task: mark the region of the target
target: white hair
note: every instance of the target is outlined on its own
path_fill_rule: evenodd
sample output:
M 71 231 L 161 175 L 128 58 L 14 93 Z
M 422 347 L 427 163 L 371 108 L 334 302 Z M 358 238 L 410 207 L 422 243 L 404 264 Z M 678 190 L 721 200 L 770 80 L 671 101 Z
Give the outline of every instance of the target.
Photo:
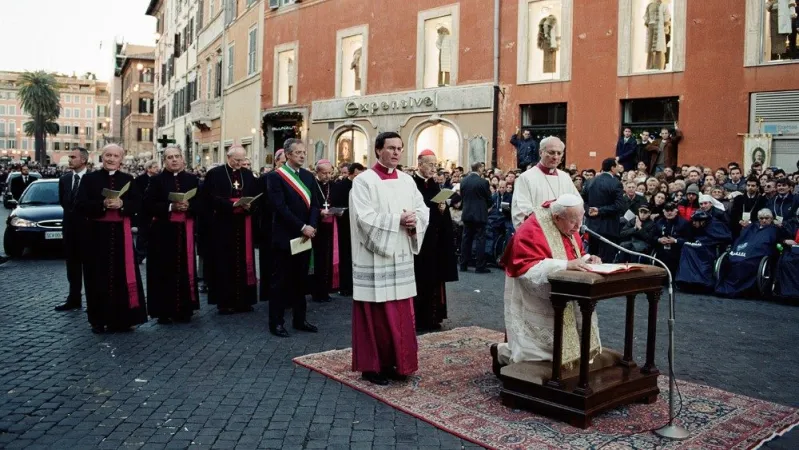
M 539 147 L 540 151 L 544 151 L 548 146 L 553 145 L 557 145 L 565 148 L 565 144 L 558 137 L 554 136 L 548 136 L 540 141 Z
M 244 152 L 246 156 L 246 151 L 243 146 L 236 144 L 238 145 L 234 145 L 229 148 L 226 154 L 228 156 L 233 156 L 234 153 L 238 151 Z
M 145 165 L 145 169 L 149 170 L 150 169 L 159 165 L 158 161 L 154 160 L 149 160 Z
M 121 151 L 124 156 L 125 152 L 124 148 L 123 148 L 117 144 L 112 143 L 107 145 L 102 148 L 101 154 L 105 154 L 105 152 L 109 150 L 114 149 Z
M 762 216 L 766 217 L 773 218 L 773 214 L 770 209 L 766 208 L 762 208 L 764 209 L 759 210 L 757 214 L 758 220 Z

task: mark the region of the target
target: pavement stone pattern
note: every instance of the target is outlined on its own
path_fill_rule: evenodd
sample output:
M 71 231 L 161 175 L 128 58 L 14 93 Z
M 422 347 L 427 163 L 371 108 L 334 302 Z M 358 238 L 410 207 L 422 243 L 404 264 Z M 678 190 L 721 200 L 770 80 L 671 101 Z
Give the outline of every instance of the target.
M 0 448 L 103 448 L 160 449 L 164 448 L 313 449 L 456 449 L 477 447 L 336 382 L 291 363 L 292 357 L 350 346 L 351 300 L 335 297 L 331 304 L 309 303 L 308 319 L 320 327 L 320 334 L 293 332 L 289 340 L 269 335 L 267 304 L 261 302 L 254 313 L 220 317 L 206 302 L 190 324 L 159 325 L 152 321 L 129 333 L 92 335 L 84 311 L 57 313 L 52 308 L 63 301 L 67 291 L 64 262 L 56 256 L 33 254 L 0 266 Z M 795 381 L 799 315 L 798 307 L 760 301 L 730 300 L 684 295 L 677 295 L 677 378 L 706 384 L 742 394 L 799 407 L 799 387 Z M 462 274 L 462 281 L 449 285 L 449 328 L 473 325 L 502 330 L 502 276 L 497 269 L 488 275 Z M 623 344 L 624 301 L 618 299 L 600 303 L 598 309 L 603 345 L 618 348 Z M 667 340 L 666 301 L 661 301 L 658 337 L 658 366 L 665 374 Z M 640 296 L 636 313 L 636 357 L 643 358 L 645 342 L 645 300 Z M 799 448 L 799 430 L 763 446 L 769 449 Z

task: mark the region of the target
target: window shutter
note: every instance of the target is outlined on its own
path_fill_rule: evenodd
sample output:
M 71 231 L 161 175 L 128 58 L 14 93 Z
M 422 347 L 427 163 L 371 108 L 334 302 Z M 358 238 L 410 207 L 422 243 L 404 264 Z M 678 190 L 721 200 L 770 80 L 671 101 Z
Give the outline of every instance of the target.
M 137 141 L 141 141 L 142 139 L 142 130 L 143 129 L 139 128 L 137 130 Z
M 745 32 L 744 55 L 744 66 L 749 67 L 758 65 L 761 61 L 761 38 L 761 19 L 763 2 L 758 0 L 746 0 Z
M 198 4 L 198 8 L 196 17 L 197 27 L 198 35 L 200 30 L 202 29 L 204 17 L 203 18 L 204 11 L 203 9 L 204 1 L 199 1 Z

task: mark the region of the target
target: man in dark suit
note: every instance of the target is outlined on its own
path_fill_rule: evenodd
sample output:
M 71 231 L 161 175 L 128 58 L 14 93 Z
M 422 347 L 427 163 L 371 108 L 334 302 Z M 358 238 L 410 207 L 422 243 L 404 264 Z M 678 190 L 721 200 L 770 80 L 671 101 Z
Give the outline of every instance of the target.
M 746 194 L 736 196 L 733 200 L 730 212 L 730 229 L 732 233 L 733 240 L 737 239 L 740 235 L 744 227 L 752 225 L 752 219 L 756 218 L 760 209 L 767 208 L 767 198 L 759 194 L 760 186 L 759 179 L 753 176 L 746 180 Z
M 616 161 L 623 166 L 625 171 L 634 170 L 637 162 L 636 159 L 638 148 L 638 144 L 636 140 L 632 135 L 632 129 L 626 126 L 623 131 L 623 135 L 617 143 L 616 150 Z
M 460 271 L 467 271 L 468 263 L 471 257 L 473 242 L 477 240 L 477 250 L 476 273 L 487 273 L 491 272 L 486 267 L 485 251 L 486 241 L 486 226 L 488 219 L 488 210 L 491 206 L 491 195 L 488 181 L 480 177 L 484 164 L 480 162 L 472 165 L 472 171 L 461 180 L 460 190 L 463 201 L 462 212 L 462 219 L 464 227 L 461 251 Z
M 37 179 L 29 175 L 29 168 L 24 164 L 20 169 L 20 176 L 12 179 L 10 187 L 10 191 L 12 196 L 15 200 L 19 201 L 22 194 L 27 187 Z
M 588 219 L 587 226 L 599 234 L 614 242 L 618 243 L 620 235 L 620 225 L 619 216 L 624 213 L 625 201 L 624 203 L 622 186 L 616 175 L 618 169 L 615 158 L 607 158 L 602 163 L 602 172 L 593 179 L 586 189 Z M 589 249 L 590 253 L 601 258 L 605 262 L 612 262 L 616 252 L 614 248 L 591 236 L 589 243 Z
M 87 164 L 89 157 L 87 149 L 78 147 L 69 154 L 69 168 L 73 171 L 60 177 L 59 182 L 59 203 L 63 209 L 63 220 L 62 225 L 69 292 L 65 303 L 55 307 L 55 311 L 66 311 L 81 308 L 82 303 L 83 265 L 84 261 L 83 250 L 85 243 L 86 218 L 75 210 L 78 190 L 83 177 L 87 172 Z
M 290 241 L 297 238 L 313 239 L 316 234 L 316 229 L 320 214 L 320 195 L 311 189 L 315 184 L 314 174 L 302 168 L 307 153 L 304 143 L 298 139 L 291 138 L 285 141 L 284 147 L 287 160 L 283 166 L 267 175 L 267 190 L 273 213 L 272 242 L 272 249 L 275 266 L 276 291 L 269 301 L 269 328 L 271 333 L 280 337 L 289 337 L 284 325 L 284 314 L 286 306 L 291 306 L 293 311 L 293 327 L 299 331 L 317 332 L 317 327 L 306 321 L 306 305 L 305 292 L 307 285 L 311 250 L 292 255 Z
M 136 245 L 135 243 L 137 261 L 140 265 L 147 256 L 147 248 L 150 223 L 152 219 L 143 211 L 135 216 L 134 224 L 137 228 Z M 152 160 L 145 164 L 145 173 L 135 178 L 134 183 L 136 184 L 141 195 L 144 196 L 152 178 L 160 173 L 160 167 L 158 161 Z

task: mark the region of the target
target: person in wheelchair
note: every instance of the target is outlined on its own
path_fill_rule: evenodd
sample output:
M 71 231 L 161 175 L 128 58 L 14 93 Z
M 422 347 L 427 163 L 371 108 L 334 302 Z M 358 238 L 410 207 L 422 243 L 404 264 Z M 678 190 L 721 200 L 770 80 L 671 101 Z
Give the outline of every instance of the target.
M 638 207 L 637 216 L 626 223 L 620 233 L 621 241 L 621 247 L 640 253 L 649 254 L 655 241 L 655 223 L 651 218 L 651 212 L 648 205 L 644 204 Z M 622 252 L 617 252 L 614 262 L 638 262 L 639 257 L 635 257 Z
M 776 296 L 793 300 L 799 300 L 799 208 L 797 208 L 794 215 L 791 219 L 785 221 L 780 230 L 779 240 L 782 247 L 782 251 L 776 267 L 774 278 L 775 282 L 773 291 Z
M 769 209 L 765 208 L 758 211 L 757 215 L 758 223 L 749 225 L 744 228 L 739 238 L 734 242 L 730 251 L 722 255 L 718 265 L 715 292 L 718 296 L 733 297 L 740 297 L 759 292 L 762 283 L 771 276 L 765 272 L 776 252 L 779 228 L 774 224 L 774 215 Z
M 715 219 L 720 220 L 727 222 L 726 212 L 723 204 L 714 198 L 710 195 L 703 194 L 699 196 L 699 210 L 704 211 L 710 215 Z
M 714 272 L 716 260 L 720 254 L 719 250 L 727 247 L 732 241 L 730 229 L 725 221 L 716 219 L 705 211 L 700 209 L 691 215 L 691 224 L 693 228 L 693 237 L 691 241 L 684 243 L 682 250 L 676 279 L 676 283 L 680 289 L 704 292 L 711 292 L 715 286 Z
M 684 243 L 692 239 L 692 228 L 690 222 L 680 216 L 678 206 L 674 203 L 667 203 L 663 209 L 663 216 L 656 221 L 654 230 L 656 241 L 654 245 L 655 252 L 654 256 L 666 264 L 672 274 L 676 274 L 679 264 L 681 251 Z

